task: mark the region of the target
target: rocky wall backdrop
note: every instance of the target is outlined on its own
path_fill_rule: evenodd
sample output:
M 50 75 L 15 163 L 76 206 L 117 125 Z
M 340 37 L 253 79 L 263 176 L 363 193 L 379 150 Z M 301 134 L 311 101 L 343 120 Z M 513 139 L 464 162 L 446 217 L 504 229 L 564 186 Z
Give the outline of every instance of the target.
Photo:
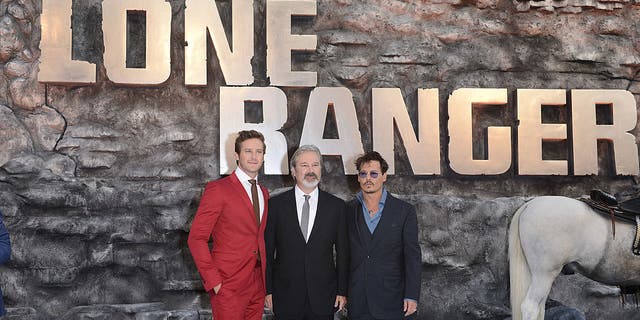
M 160 86 L 130 87 L 112 84 L 106 77 L 103 62 L 101 0 L 75 0 L 73 6 L 73 58 L 98 64 L 97 84 L 82 86 L 45 85 L 37 82 L 41 4 L 40 0 L 0 0 L 0 205 L 13 242 L 12 262 L 0 268 L 0 284 L 11 319 L 209 319 L 209 304 L 185 241 L 205 183 L 219 177 L 219 89 L 224 83 L 214 51 L 209 51 L 210 64 L 207 87 L 184 86 L 184 0 L 172 0 L 172 72 L 168 81 Z M 389 179 L 387 189 L 417 206 L 422 252 L 423 279 L 419 319 L 504 319 L 510 316 L 507 247 L 508 224 L 515 209 L 532 196 L 550 194 L 577 197 L 596 187 L 620 193 L 636 186 L 638 178 L 613 176 L 607 145 L 601 145 L 600 175 L 581 177 L 518 177 L 514 168 L 499 176 L 460 176 L 447 167 L 446 106 L 449 93 L 463 87 L 509 88 L 510 107 L 474 117 L 479 129 L 491 125 L 515 125 L 515 88 L 610 89 L 630 90 L 640 101 L 640 0 L 435 0 L 318 0 L 317 17 L 294 19 L 294 33 L 318 35 L 317 52 L 294 55 L 294 68 L 318 72 L 318 86 L 346 86 L 353 94 L 365 150 L 371 150 L 371 87 L 400 87 L 415 124 L 418 88 L 440 88 L 442 176 L 413 176 L 400 139 L 396 139 L 396 175 Z M 632 304 L 621 306 L 617 288 L 600 285 L 579 275 L 558 277 L 550 298 L 583 311 L 589 319 L 640 319 L 640 311 Z M 310 88 L 282 88 L 288 97 L 288 120 L 282 129 L 291 151 L 298 145 Z M 265 0 L 255 1 L 256 51 L 253 63 L 255 86 L 269 86 L 266 75 Z M 339 158 L 326 157 L 322 187 L 348 200 L 357 189 L 354 176 L 345 176 Z M 263 176 L 261 181 L 274 193 L 294 184 L 287 176 Z M 231 0 L 217 1 L 225 23 L 230 22 Z M 566 144 L 544 151 L 561 159 L 570 157 Z M 326 134 L 335 136 L 335 119 L 328 117 Z M 566 121 L 566 112 L 556 116 Z

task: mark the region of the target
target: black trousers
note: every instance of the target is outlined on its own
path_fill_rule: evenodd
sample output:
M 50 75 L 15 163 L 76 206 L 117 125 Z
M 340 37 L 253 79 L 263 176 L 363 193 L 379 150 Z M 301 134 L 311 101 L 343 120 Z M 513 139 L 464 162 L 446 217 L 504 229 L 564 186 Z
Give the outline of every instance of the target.
M 379 319 L 374 317 L 370 314 L 366 314 L 368 315 L 362 315 L 353 317 L 349 317 L 349 320 L 395 320 L 397 319 Z M 398 319 L 397 320 L 409 320 L 416 319 L 416 316 L 417 312 L 407 317 L 403 317 Z
M 288 316 L 290 315 L 275 315 L 275 320 L 334 320 L 334 314 L 324 315 L 319 315 L 314 313 L 310 304 L 310 300 L 308 294 L 307 294 L 305 298 L 303 313 L 302 315 Z

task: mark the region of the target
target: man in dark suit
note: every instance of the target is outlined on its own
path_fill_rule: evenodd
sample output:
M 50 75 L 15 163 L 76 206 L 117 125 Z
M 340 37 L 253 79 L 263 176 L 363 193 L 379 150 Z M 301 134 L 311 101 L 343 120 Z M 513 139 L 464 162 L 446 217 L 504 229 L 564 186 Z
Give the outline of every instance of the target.
M 238 167 L 231 175 L 207 184 L 189 234 L 188 245 L 202 279 L 204 287 L 210 296 L 214 320 L 262 320 L 265 293 L 264 288 L 265 253 L 264 236 L 267 214 L 268 191 L 257 183 L 257 175 L 263 163 L 266 148 L 263 135 L 256 130 L 240 131 L 235 142 L 235 154 Z M 209 249 L 208 241 L 211 237 L 213 241 L 213 250 Z
M 2 218 L 2 214 L 0 211 L 0 265 L 4 264 L 10 259 L 11 253 L 11 246 L 9 234 L 3 222 Z M 3 303 L 2 296 L 2 292 L 0 289 L 0 317 L 6 314 L 6 311 Z
M 273 309 L 276 319 L 280 320 L 291 319 L 332 319 L 336 309 L 342 309 L 346 303 L 348 267 L 348 242 L 346 230 L 345 205 L 342 200 L 317 188 L 321 178 L 322 160 L 320 152 L 316 146 L 305 145 L 300 147 L 294 154 L 291 160 L 291 171 L 296 183 L 293 189 L 272 198 L 269 202 L 270 214 L 265 233 L 267 255 L 266 306 Z
M 418 243 L 418 229 L 416 211 L 412 205 L 393 196 L 384 187 L 388 165 L 378 152 L 372 151 L 363 155 L 356 160 L 356 167 L 358 171 L 358 180 L 361 190 L 347 206 L 347 221 L 350 245 L 349 305 L 348 306 L 349 320 L 402 319 L 415 313 L 420 294 L 421 280 L 421 250 Z

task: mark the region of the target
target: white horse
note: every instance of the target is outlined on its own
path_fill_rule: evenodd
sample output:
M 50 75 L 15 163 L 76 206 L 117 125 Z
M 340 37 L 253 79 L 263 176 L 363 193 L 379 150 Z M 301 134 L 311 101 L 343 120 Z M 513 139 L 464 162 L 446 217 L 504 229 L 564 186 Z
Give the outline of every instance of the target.
M 544 320 L 544 306 L 554 280 L 560 273 L 564 265 L 571 263 L 576 266 L 578 272 L 593 280 L 609 285 L 640 285 L 640 257 L 632 255 L 631 249 L 635 233 L 635 226 L 628 223 L 616 222 L 616 235 L 613 239 L 611 220 L 590 208 L 586 203 L 575 199 L 553 196 L 536 197 L 518 209 L 511 222 L 509 236 L 509 255 L 512 316 L 514 320 Z

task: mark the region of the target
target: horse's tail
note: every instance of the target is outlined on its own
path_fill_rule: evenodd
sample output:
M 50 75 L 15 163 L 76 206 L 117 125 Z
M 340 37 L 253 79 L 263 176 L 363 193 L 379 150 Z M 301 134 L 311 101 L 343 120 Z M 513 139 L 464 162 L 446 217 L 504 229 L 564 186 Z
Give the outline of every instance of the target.
M 531 282 L 531 277 L 530 270 L 523 252 L 520 235 L 519 222 L 521 214 L 527 207 L 529 203 L 525 203 L 515 213 L 511 221 L 509 231 L 509 245 L 508 249 L 509 259 L 510 289 L 510 301 L 513 320 L 522 320 L 522 315 L 521 306 Z

